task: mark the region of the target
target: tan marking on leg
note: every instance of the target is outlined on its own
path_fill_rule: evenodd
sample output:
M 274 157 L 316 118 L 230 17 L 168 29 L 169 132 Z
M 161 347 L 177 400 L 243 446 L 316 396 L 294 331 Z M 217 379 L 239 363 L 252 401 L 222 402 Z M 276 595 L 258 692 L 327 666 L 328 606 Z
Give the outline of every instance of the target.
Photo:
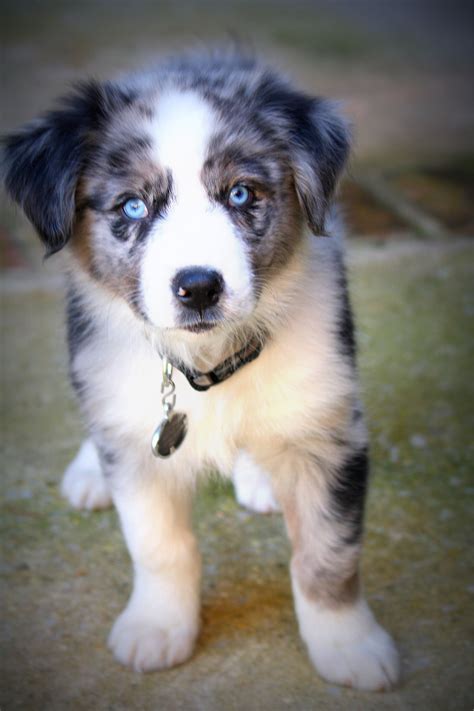
M 345 523 L 332 514 L 327 505 L 327 496 L 328 482 L 320 477 L 317 472 L 306 471 L 297 475 L 292 487 L 286 486 L 279 493 L 288 533 L 293 549 L 291 572 L 297 579 L 302 591 L 309 599 L 332 608 L 353 603 L 359 594 L 360 586 L 358 567 L 361 549 L 361 543 L 345 544 L 344 539 L 348 529 Z

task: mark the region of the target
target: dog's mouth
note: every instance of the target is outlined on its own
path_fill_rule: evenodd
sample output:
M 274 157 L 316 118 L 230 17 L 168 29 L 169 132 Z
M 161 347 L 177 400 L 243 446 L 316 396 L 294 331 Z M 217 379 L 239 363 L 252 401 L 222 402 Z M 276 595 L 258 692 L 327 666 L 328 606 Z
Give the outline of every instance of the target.
M 182 313 L 177 324 L 178 329 L 197 334 L 210 331 L 216 327 L 224 321 L 224 317 L 222 311 L 219 307 L 205 309 L 201 312 L 187 313 Z
M 217 326 L 217 322 L 202 321 L 197 323 L 184 325 L 179 326 L 181 329 L 192 333 L 201 333 L 209 331 L 213 329 Z

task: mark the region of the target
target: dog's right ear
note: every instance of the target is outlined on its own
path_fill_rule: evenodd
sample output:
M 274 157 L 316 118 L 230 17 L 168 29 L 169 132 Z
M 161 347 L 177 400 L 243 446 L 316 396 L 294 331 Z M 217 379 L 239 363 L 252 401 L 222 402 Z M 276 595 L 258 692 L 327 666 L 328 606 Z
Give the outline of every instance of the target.
M 3 179 L 8 193 L 22 208 L 36 229 L 45 246 L 48 256 L 60 250 L 68 241 L 72 233 L 75 216 L 75 197 L 78 181 L 84 168 L 92 155 L 94 136 L 105 123 L 114 107 L 131 101 L 131 97 L 111 83 L 106 84 L 90 81 L 78 85 L 73 93 L 61 100 L 58 108 L 33 122 L 17 132 L 4 138 L 1 159 Z

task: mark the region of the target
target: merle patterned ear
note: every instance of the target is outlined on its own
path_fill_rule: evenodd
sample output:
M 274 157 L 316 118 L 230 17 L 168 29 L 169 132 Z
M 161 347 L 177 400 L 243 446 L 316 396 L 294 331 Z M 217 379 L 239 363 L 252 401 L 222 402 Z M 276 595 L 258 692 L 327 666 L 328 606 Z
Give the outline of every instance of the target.
M 16 132 L 4 138 L 1 158 L 3 179 L 8 193 L 22 208 L 36 229 L 46 248 L 47 255 L 57 252 L 66 244 L 72 233 L 75 216 L 75 196 L 78 180 L 90 156 L 93 133 L 100 129 L 115 103 L 125 100 L 125 96 L 112 84 L 101 84 L 92 81 L 78 85 L 74 92 L 60 101 L 58 109 L 49 113 Z
M 325 216 L 339 178 L 349 155 L 350 139 L 348 124 L 338 114 L 331 103 L 322 99 L 307 99 L 293 117 L 293 126 L 291 133 L 292 159 L 296 192 L 309 226 L 314 234 L 324 233 Z
M 296 193 L 310 229 L 316 234 L 324 233 L 325 215 L 339 177 L 348 157 L 350 144 L 350 134 L 348 124 L 337 112 L 331 102 L 318 98 L 313 98 L 292 89 L 289 85 L 270 74 L 264 76 L 258 91 L 259 101 L 267 114 L 273 118 L 273 125 L 278 131 L 283 133 L 282 138 L 289 151 Z

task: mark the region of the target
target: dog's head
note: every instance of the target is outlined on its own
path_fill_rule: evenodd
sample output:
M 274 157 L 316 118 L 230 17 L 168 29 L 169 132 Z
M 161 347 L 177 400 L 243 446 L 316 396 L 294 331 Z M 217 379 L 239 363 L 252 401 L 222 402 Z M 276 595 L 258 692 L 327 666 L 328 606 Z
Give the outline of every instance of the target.
M 203 331 L 218 323 L 243 321 L 251 314 L 268 279 L 286 263 L 308 226 L 315 235 L 324 234 L 325 214 L 349 149 L 347 126 L 326 101 L 299 93 L 274 74 L 258 68 L 253 61 L 232 56 L 179 62 L 158 72 L 121 83 L 84 83 L 55 110 L 4 141 L 4 175 L 7 189 L 32 221 L 50 255 L 67 245 L 79 266 L 125 300 L 148 321 L 158 327 Z

